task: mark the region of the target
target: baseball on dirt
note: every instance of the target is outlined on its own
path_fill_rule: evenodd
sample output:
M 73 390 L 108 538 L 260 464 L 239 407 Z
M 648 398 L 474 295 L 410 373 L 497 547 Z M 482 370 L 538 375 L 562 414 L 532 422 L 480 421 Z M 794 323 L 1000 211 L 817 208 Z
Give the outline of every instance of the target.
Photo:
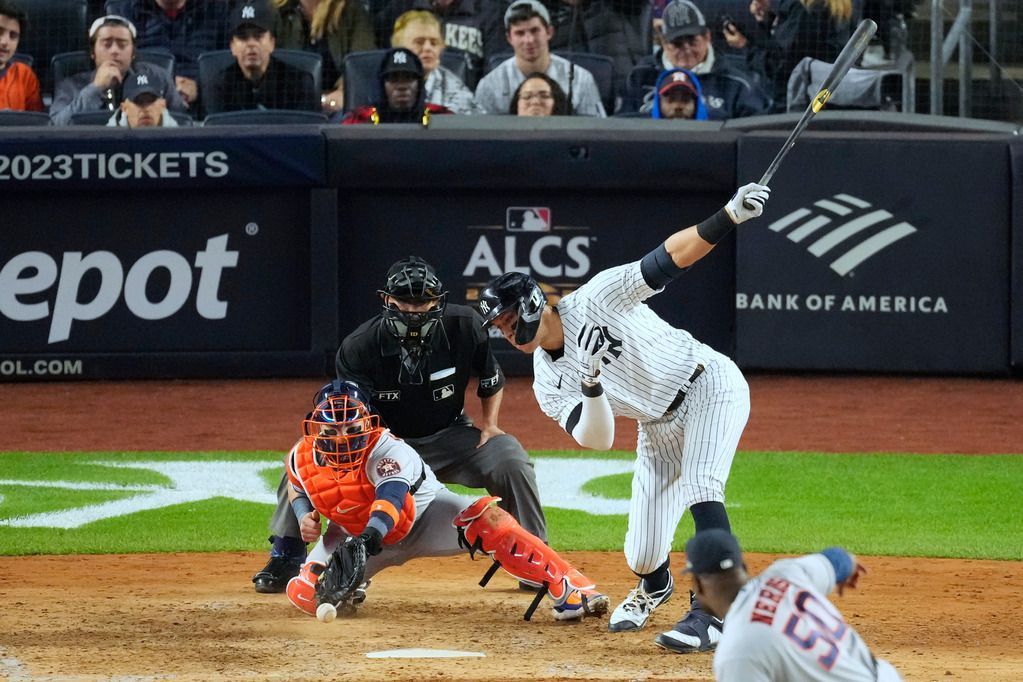
M 329 603 L 323 603 L 318 606 L 316 613 L 317 619 L 322 622 L 327 623 L 331 622 L 336 618 L 337 612 L 336 607 Z

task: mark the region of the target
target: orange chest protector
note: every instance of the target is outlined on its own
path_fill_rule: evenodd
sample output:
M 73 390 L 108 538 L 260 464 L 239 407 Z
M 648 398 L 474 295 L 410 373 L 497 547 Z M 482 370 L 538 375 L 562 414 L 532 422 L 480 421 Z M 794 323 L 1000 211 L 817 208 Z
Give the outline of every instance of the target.
M 292 465 L 287 467 L 289 479 L 294 484 L 305 490 L 312 504 L 318 512 L 343 528 L 349 535 L 357 536 L 365 529 L 371 514 L 371 508 L 376 496 L 375 488 L 368 478 L 363 466 L 336 479 L 330 468 L 317 465 L 310 445 L 303 440 L 298 443 L 292 454 Z M 395 526 L 383 539 L 384 544 L 393 544 L 404 538 L 412 527 L 416 513 L 414 491 L 410 490 L 406 495 Z

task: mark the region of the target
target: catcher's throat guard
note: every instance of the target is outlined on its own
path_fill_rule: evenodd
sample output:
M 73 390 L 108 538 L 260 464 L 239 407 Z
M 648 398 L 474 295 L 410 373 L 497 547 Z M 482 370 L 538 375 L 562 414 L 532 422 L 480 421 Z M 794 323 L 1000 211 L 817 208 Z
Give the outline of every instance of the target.
M 528 621 L 545 595 L 549 596 L 555 607 L 563 606 L 577 591 L 581 596 L 586 610 L 586 594 L 594 590 L 596 585 L 534 535 L 523 529 L 511 515 L 495 505 L 502 498 L 486 495 L 456 515 L 453 524 L 458 531 L 460 544 L 469 551 L 470 557 L 475 559 L 477 553 L 485 553 L 493 559 L 493 563 L 480 582 L 481 588 L 487 584 L 499 567 L 517 579 L 539 586 L 536 596 L 525 614 L 524 619 Z

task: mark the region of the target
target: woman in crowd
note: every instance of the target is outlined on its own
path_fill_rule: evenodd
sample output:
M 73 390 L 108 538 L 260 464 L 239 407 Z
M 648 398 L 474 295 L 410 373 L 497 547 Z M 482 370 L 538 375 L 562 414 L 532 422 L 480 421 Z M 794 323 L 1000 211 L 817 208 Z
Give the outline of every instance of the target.
M 557 82 L 542 72 L 537 72 L 529 75 L 516 90 L 511 101 L 509 113 L 518 116 L 547 116 L 570 115 L 568 98 L 565 92 Z

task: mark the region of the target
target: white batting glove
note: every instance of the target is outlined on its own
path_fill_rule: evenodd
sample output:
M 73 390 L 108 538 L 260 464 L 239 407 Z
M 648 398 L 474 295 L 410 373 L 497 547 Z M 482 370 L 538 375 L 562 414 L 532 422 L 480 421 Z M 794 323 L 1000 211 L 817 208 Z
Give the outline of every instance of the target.
M 603 357 L 609 347 L 602 329 L 594 324 L 587 324 L 582 327 L 577 338 L 577 360 L 583 383 L 593 385 L 598 382 Z
M 735 224 L 740 224 L 750 219 L 758 217 L 762 214 L 770 193 L 770 187 L 754 183 L 750 183 L 739 188 L 736 193 L 723 208 Z

